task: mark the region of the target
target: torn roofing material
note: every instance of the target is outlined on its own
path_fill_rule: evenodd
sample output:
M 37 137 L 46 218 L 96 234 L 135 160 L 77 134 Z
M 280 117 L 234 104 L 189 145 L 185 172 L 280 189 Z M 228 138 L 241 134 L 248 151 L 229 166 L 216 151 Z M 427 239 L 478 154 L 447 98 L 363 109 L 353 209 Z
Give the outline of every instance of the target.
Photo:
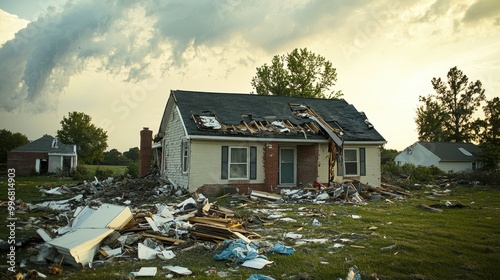
M 354 107 L 342 99 L 322 99 L 281 96 L 269 96 L 250 94 L 200 92 L 177 90 L 172 90 L 171 96 L 178 107 L 188 135 L 223 136 L 242 136 L 242 134 L 231 133 L 230 126 L 239 126 L 243 127 L 238 132 L 245 131 L 244 126 L 249 126 L 243 135 L 250 137 L 275 138 L 291 138 L 304 139 L 305 136 L 312 139 L 324 139 L 329 137 L 318 132 L 316 123 L 309 118 L 301 115 L 300 110 L 307 108 L 313 109 L 330 127 L 341 130 L 344 141 L 386 141 L 372 126 L 366 124 L 366 115 L 357 111 Z M 281 122 L 294 133 L 286 131 L 279 131 L 282 133 L 263 133 L 273 121 Z M 207 121 L 206 116 L 217 128 L 216 123 L 229 129 L 215 129 L 202 126 L 203 120 Z
M 81 265 L 84 266 L 91 262 L 99 248 L 100 242 L 115 230 L 120 230 L 133 219 L 132 213 L 128 207 L 108 204 L 103 204 L 96 211 L 87 207 L 80 211 L 75 218 L 76 224 L 73 225 L 73 231 L 46 242 L 53 246 L 64 256 L 64 260 L 75 266 Z

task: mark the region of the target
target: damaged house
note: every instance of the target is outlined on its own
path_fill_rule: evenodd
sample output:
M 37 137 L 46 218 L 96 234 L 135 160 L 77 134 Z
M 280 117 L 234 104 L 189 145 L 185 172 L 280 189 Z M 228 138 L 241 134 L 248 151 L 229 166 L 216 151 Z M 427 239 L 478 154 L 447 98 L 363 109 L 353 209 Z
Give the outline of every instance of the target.
M 218 93 L 172 90 L 166 105 L 154 146 L 154 151 L 160 173 L 177 185 L 192 191 L 198 190 L 206 194 L 218 194 L 227 188 L 236 189 L 243 193 L 250 189 L 273 192 L 282 187 L 304 187 L 314 182 L 318 182 L 327 185 L 331 182 L 352 179 L 375 186 L 380 185 L 381 170 L 380 163 L 380 149 L 386 142 L 369 121 L 364 113 L 358 111 L 343 99 L 338 100 L 228 93 Z
M 15 148 L 7 153 L 8 162 L 7 163 L 8 168 L 16 168 L 16 174 L 23 175 L 29 175 L 33 173 L 43 174 L 48 173 L 54 173 L 60 171 L 69 171 L 74 169 L 77 165 L 77 158 L 76 145 L 70 144 L 66 144 L 59 142 L 57 138 L 49 135 L 44 135 L 44 136 L 25 145 Z

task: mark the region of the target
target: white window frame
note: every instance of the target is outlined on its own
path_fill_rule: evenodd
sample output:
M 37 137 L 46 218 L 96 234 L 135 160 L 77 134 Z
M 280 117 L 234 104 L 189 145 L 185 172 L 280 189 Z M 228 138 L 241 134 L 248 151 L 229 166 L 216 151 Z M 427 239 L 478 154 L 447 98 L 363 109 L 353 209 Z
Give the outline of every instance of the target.
M 344 164 L 344 176 L 359 176 L 360 172 L 360 168 L 359 149 L 357 148 L 344 148 L 344 154 L 343 158 Z M 345 152 L 349 150 L 352 150 L 356 152 L 356 161 L 346 161 L 346 159 Z M 355 162 L 356 164 L 356 173 L 350 174 L 347 173 L 347 167 L 346 163 L 353 163 Z
M 183 174 L 185 174 L 189 172 L 189 151 L 190 145 L 189 147 L 189 142 L 187 139 L 183 139 L 181 143 L 181 170 Z
M 227 173 L 228 177 L 228 180 L 249 180 L 250 166 L 250 151 L 249 147 L 241 146 L 229 146 L 228 149 L 228 169 Z M 244 163 L 233 163 L 231 157 L 233 148 L 234 149 L 245 149 L 246 151 L 246 162 Z M 234 165 L 242 165 L 245 164 L 246 166 L 246 177 L 232 177 L 231 174 L 231 166 Z

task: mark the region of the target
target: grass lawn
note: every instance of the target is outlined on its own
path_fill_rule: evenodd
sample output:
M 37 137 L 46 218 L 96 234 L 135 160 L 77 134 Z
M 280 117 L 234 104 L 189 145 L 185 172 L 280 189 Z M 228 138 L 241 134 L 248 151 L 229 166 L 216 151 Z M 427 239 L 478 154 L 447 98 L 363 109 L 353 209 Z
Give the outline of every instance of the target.
M 247 228 L 260 234 L 264 240 L 274 243 L 279 241 L 297 250 L 291 255 L 282 255 L 274 253 L 263 253 L 273 264 L 260 270 L 245 268 L 230 261 L 217 261 L 212 257 L 221 251 L 221 246 L 209 242 L 204 246 L 190 247 L 194 242 L 173 248 L 176 258 L 166 261 L 158 260 L 138 261 L 136 255 L 112 260 L 80 270 L 64 265 L 63 277 L 70 279 L 117 279 L 146 266 L 158 266 L 158 276 L 144 279 L 164 279 L 167 272 L 161 268 L 167 265 L 184 266 L 192 271 L 194 275 L 173 278 L 218 279 L 223 275 L 228 279 L 246 279 L 252 274 L 262 274 L 278 279 L 344 279 L 350 267 L 355 265 L 360 269 L 361 279 L 498 279 L 500 272 L 500 190 L 487 187 L 454 187 L 449 194 L 433 195 L 426 189 L 412 191 L 413 196 L 403 200 L 369 202 L 365 205 L 355 205 L 334 203 L 328 204 L 274 204 L 267 202 L 258 202 L 234 211 L 246 222 Z M 26 201 L 36 200 L 39 195 L 33 186 L 44 182 L 19 177 L 17 197 Z M 325 243 L 301 242 L 283 236 L 290 231 L 312 241 L 324 239 Z M 431 212 L 418 207 L 419 204 L 443 206 L 441 213 Z M 272 213 L 280 213 L 285 217 L 296 219 L 291 222 L 266 219 Z M 236 198 L 227 197 L 216 201 L 221 205 L 229 205 L 240 200 Z M 444 206 L 446 201 L 462 203 L 466 208 L 448 208 Z M 32 228 L 30 232 L 20 229 L 18 235 L 37 235 Z M 249 223 L 251 217 L 254 221 L 261 220 L 273 224 Z M 35 267 L 43 273 L 48 274 L 46 266 Z M 25 219 L 38 213 L 28 213 L 19 217 Z M 6 211 L 4 206 L 0 217 L 5 221 Z M 312 225 L 314 218 L 321 222 L 320 226 Z M 46 279 L 61 279 L 61 276 L 50 276 Z M 66 183 L 53 179 L 52 184 Z M 7 183 L 1 178 L 2 190 Z M 3 230 L 1 239 L 6 238 Z
M 84 167 L 89 170 L 91 174 L 95 174 L 95 172 L 97 169 L 104 170 L 111 170 L 113 175 L 113 176 L 122 175 L 124 174 L 127 168 L 127 166 L 123 166 L 107 165 L 82 165 L 80 166 Z

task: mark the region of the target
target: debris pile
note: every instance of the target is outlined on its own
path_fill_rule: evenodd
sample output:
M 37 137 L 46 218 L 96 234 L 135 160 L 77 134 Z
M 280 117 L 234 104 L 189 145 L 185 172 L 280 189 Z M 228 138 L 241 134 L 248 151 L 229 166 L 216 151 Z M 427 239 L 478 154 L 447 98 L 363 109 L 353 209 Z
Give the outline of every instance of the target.
M 61 186 L 54 188 L 44 186 L 39 188 L 45 198 L 52 198 L 25 204 L 23 210 L 27 212 L 44 211 L 43 216 L 37 218 L 33 215 L 28 223 L 21 225 L 26 229 L 35 229 L 39 237 L 37 244 L 30 249 L 30 262 L 39 265 L 50 265 L 50 274 L 61 274 L 63 269 L 62 263 L 70 264 L 76 267 L 91 267 L 97 263 L 118 259 L 128 259 L 149 260 L 153 259 L 170 260 L 176 258 L 176 252 L 201 247 L 213 252 L 215 247 L 220 252 L 214 255 L 215 260 L 230 260 L 239 265 L 256 269 L 261 269 L 274 263 L 266 258 L 265 253 L 292 254 L 296 251 L 280 242 L 273 243 L 263 240 L 259 234 L 248 229 L 271 225 L 276 221 L 283 222 L 298 222 L 279 213 L 292 210 L 280 209 L 266 212 L 267 209 L 255 209 L 255 216 L 241 218 L 231 209 L 209 202 L 208 198 L 198 193 L 189 194 L 168 181 L 151 176 L 143 179 L 133 179 L 125 177 L 111 178 L 102 181 L 82 182 L 72 186 Z M 363 184 L 358 181 L 345 181 L 329 188 L 317 182 L 300 189 L 283 189 L 281 194 L 253 191 L 247 195 L 233 195 L 239 202 L 235 209 L 244 207 L 259 200 L 271 201 L 276 205 L 284 203 L 338 203 L 365 204 L 367 200 L 382 199 L 401 199 L 412 194 L 396 186 L 385 184 L 376 188 Z M 284 239 L 293 240 L 297 246 L 307 243 L 325 243 L 327 238 L 303 238 L 302 234 L 289 232 L 282 235 Z M 131 272 L 130 277 L 157 275 L 158 267 L 144 267 L 137 271 Z M 191 275 L 192 271 L 183 267 L 170 265 L 161 267 L 169 273 L 181 275 Z M 319 220 L 326 213 L 315 212 L 304 213 L 312 218 L 312 226 L 323 226 Z M 263 218 L 259 217 L 260 213 L 268 216 Z M 345 245 L 336 243 L 335 247 Z M 64 199 L 55 200 L 56 196 Z
M 408 196 L 412 196 L 412 194 L 404 189 L 393 185 L 383 183 L 378 187 L 373 187 L 369 185 L 362 184 L 360 181 L 354 180 L 347 180 L 341 183 L 334 183 L 332 187 L 327 187 L 320 183 L 316 182 L 304 188 L 296 189 L 285 189 L 281 191 L 283 201 L 290 203 L 313 203 L 320 204 L 330 202 L 334 202 L 358 204 L 366 204 L 367 201 L 385 200 L 391 202 L 391 199 L 403 199 Z M 267 194 L 258 193 L 257 197 L 266 198 L 273 200 L 278 200 L 279 198 L 271 194 Z

